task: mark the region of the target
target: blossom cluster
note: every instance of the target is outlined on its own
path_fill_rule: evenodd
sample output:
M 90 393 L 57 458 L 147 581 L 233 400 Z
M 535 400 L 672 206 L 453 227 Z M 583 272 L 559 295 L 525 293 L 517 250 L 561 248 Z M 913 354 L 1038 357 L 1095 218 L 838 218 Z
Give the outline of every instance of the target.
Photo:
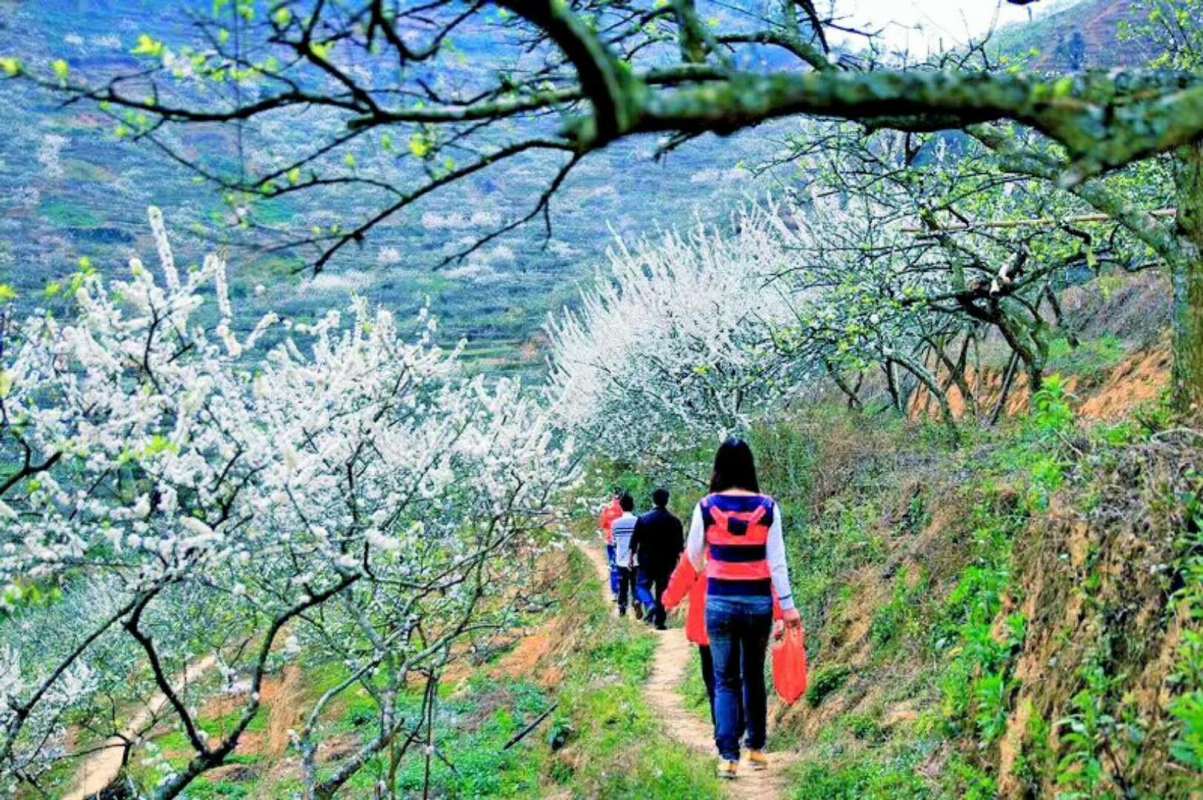
M 226 666 L 260 680 L 272 654 L 272 639 L 288 623 L 289 653 L 301 642 L 369 673 L 387 657 L 400 680 L 432 653 L 428 638 L 437 632 L 444 656 L 475 614 L 497 610 L 481 598 L 504 593 L 481 582 L 494 576 L 506 590 L 525 576 L 509 562 L 525 549 L 553 538 L 552 498 L 575 477 L 575 456 L 536 396 L 516 381 L 470 377 L 462 367 L 459 349 L 436 344 L 437 322 L 423 311 L 411 335 L 389 311 L 360 299 L 307 325 L 270 314 L 251 322 L 238 319 L 224 261 L 213 255 L 191 272 L 178 269 L 159 210 L 149 210 L 160 262 L 157 272 L 132 258 L 127 279 L 109 282 L 94 270 L 79 274 L 73 287 L 77 313 L 65 321 L 45 312 L 22 322 L 0 368 L 1 446 L 36 464 L 0 498 L 0 579 L 10 614 L 38 615 L 15 600 L 29 587 L 105 587 L 114 615 L 53 633 L 74 644 L 59 661 L 24 657 L 10 647 L 0 661 L 1 688 L 11 709 L 72 705 L 85 714 L 88 677 L 105 670 L 88 647 L 128 631 L 127 647 L 145 655 L 131 684 L 164 683 L 153 662 L 172 674 L 208 650 Z M 26 719 L 0 718 L 0 755 L 32 764 L 38 748 L 49 759 L 55 736 L 33 741 Z M 237 639 L 263 644 L 246 652 L 225 652 Z M 301 613 L 332 598 L 339 600 L 311 619 Z M 163 786 L 193 777 L 167 775 Z M 353 634 L 338 645 L 333 631 Z M 128 678 L 130 663 L 113 662 Z M 422 625 L 426 642 L 412 637 Z
M 601 451 L 616 458 L 664 455 L 684 442 L 696 444 L 745 429 L 758 415 L 775 406 L 797 385 L 790 363 L 779 356 L 774 340 L 777 331 L 795 322 L 794 299 L 779 279 L 791 269 L 790 254 L 781 245 L 781 221 L 765 211 L 749 207 L 732 220 L 733 233 L 700 225 L 685 233 L 672 232 L 630 248 L 619 242 L 609 254 L 608 269 L 599 274 L 594 286 L 583 293 L 578 307 L 550 320 L 546 328 L 551 345 L 549 394 L 560 420 L 568 429 L 585 432 Z

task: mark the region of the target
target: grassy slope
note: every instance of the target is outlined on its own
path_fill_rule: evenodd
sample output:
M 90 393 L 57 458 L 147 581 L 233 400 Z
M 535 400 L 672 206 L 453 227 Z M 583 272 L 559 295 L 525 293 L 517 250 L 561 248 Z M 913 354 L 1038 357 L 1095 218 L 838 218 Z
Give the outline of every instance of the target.
M 614 617 L 588 559 L 575 550 L 557 558 L 558 587 L 553 610 L 509 651 L 447 682 L 440 691 L 437 744 L 444 759 L 430 762 L 432 797 L 561 798 L 608 798 L 638 800 L 669 800 L 687 795 L 703 800 L 720 796 L 710 766 L 670 741 L 642 698 L 641 686 L 649 673 L 655 639 L 651 632 Z M 185 794 L 191 798 L 285 798 L 300 790 L 297 755 L 288 745 L 287 729 L 300 724 L 300 717 L 318 696 L 345 677 L 339 665 L 293 667 L 267 684 L 263 709 L 228 765 L 196 781 Z M 367 693 L 357 689 L 333 706 L 325 721 L 325 744 L 318 757 L 325 770 L 332 770 L 360 738 L 370 734 L 376 708 Z M 132 757 L 128 776 L 142 787 L 152 786 L 166 770 L 183 766 L 190 750 L 182 732 L 158 729 L 151 737 L 151 746 Z M 401 797 L 422 797 L 427 762 L 416 749 L 397 768 L 396 781 Z M 385 759 L 374 759 L 346 785 L 340 797 L 372 797 L 375 784 L 390 773 Z M 237 699 L 211 701 L 203 711 L 205 730 L 217 736 L 237 718 Z M 551 716 L 516 746 L 505 750 L 506 744 L 555 702 L 559 704 Z M 409 700 L 418 709 L 420 689 Z
M 555 725 L 570 731 L 567 745 L 554 756 L 550 772 L 570 797 L 642 800 L 671 800 L 675 798 L 716 798 L 720 796 L 710 765 L 671 741 L 642 698 L 642 685 L 650 673 L 655 637 L 649 630 L 614 617 L 611 606 L 603 602 L 600 583 L 580 554 L 572 555 L 564 584 L 564 606 L 572 639 L 564 672 L 566 677 L 560 691 L 561 707 Z
M 1184 690 L 1199 691 L 1199 653 L 1183 646 L 1188 631 L 1201 632 L 1199 598 L 1187 592 L 1191 556 L 1203 543 L 1188 529 L 1201 478 L 1189 468 L 1202 454 L 1193 435 L 1166 433 L 1164 418 L 1079 431 L 1056 399 L 1037 419 L 950 451 L 909 431 L 881 431 L 859 451 L 847 452 L 847 420 L 827 417 L 815 428 L 832 434 L 810 438 L 792 424 L 761 433 L 780 448 L 766 464 L 769 476 L 781 471 L 786 446 L 808 453 L 817 479 L 787 486 L 782 502 L 814 505 L 808 536 L 792 539 L 794 572 L 811 634 L 814 673 L 807 702 L 788 712 L 784 724 L 806 756 L 797 776 L 797 798 L 1054 796 L 1119 797 L 1127 785 L 1140 797 L 1187 797 L 1190 782 L 1200 780 L 1198 750 L 1178 749 L 1174 769 L 1161 769 L 1183 732 L 1169 710 Z
M 1072 406 L 1096 404 L 1099 398 L 1070 396 L 1055 379 L 1030 414 L 993 431 L 971 431 L 955 450 L 935 430 L 894 420 L 870 421 L 825 407 L 756 432 L 764 480 L 793 514 L 792 571 L 811 640 L 812 685 L 806 701 L 785 714 L 780 731 L 805 754 L 796 776 L 796 798 L 1186 797 L 1203 782 L 1203 600 L 1199 574 L 1203 440 L 1152 402 L 1089 427 L 1076 420 Z M 1116 356 L 1116 339 L 1097 340 L 1057 361 L 1082 377 L 1075 386 L 1113 386 L 1098 375 L 1121 375 L 1143 359 Z

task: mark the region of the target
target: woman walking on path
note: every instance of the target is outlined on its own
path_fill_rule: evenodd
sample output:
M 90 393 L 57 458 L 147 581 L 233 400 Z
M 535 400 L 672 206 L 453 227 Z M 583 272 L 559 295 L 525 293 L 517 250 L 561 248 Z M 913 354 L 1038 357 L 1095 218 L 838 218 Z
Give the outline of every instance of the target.
M 707 580 L 704 575 L 700 577 L 687 556 L 683 554 L 669 580 L 667 589 L 662 593 L 661 602 L 667 610 L 672 611 L 687 599 L 688 605 L 685 626 L 685 638 L 698 647 L 701 672 L 707 694 L 712 724 L 717 722 L 715 714 L 715 684 L 713 662 L 706 625 Z M 773 606 L 774 624 L 782 619 L 782 611 L 774 589 Z M 742 703 L 741 697 L 737 729 L 737 738 L 742 735 L 744 729 Z
M 793 603 L 786 561 L 780 509 L 772 498 L 761 494 L 750 447 L 743 440 L 732 438 L 723 443 L 716 454 L 709 494 L 694 509 L 685 554 L 698 573 L 704 572 L 707 582 L 706 621 L 715 678 L 715 739 L 720 758 L 719 777 L 735 779 L 740 757 L 741 699 L 750 763 L 754 769 L 765 769 L 769 763 L 763 751 L 767 734 L 767 695 L 764 678 L 764 667 L 773 621 L 773 595 L 775 589 L 787 628 L 801 627 L 801 619 Z

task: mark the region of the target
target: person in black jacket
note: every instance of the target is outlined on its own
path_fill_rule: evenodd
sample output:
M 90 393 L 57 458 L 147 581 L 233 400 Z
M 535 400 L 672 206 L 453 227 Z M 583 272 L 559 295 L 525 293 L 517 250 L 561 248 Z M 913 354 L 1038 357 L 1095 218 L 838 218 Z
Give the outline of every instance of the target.
M 654 509 L 638 517 L 631 543 L 632 554 L 638 559 L 640 583 L 648 588 L 656 604 L 651 610 L 648 620 L 660 630 L 666 629 L 666 612 L 660 598 L 684 548 L 683 528 L 681 521 L 666 509 L 670 494 L 665 488 L 658 488 L 653 494 Z

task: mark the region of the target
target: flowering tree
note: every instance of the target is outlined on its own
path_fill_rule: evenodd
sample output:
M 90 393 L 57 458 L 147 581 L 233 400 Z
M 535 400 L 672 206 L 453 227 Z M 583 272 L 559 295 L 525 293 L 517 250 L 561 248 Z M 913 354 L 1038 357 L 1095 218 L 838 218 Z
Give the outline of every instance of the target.
M 992 334 L 1010 353 L 1006 384 L 1022 366 L 1034 388 L 1040 385 L 1054 329 L 1062 322 L 1057 292 L 1069 284 L 1072 269 L 1088 275 L 1105 264 L 1137 270 L 1158 264 L 1147 245 L 1108 215 L 1083 215 L 1091 207 L 1064 195 L 1051 196 L 1027 177 L 1004 171 L 970 139 L 883 132 L 868 140 L 843 123 L 807 126 L 782 156 L 798 169 L 803 183 L 786 203 L 747 210 L 733 221 L 730 232 L 697 230 L 689 237 L 672 235 L 612 254 L 610 269 L 583 298 L 582 307 L 551 324 L 553 390 L 567 425 L 586 431 L 612 455 L 644 454 L 743 427 L 824 372 L 860 408 L 865 385 L 884 388 L 891 406 L 907 412 L 918 387 L 934 400 L 946 425 L 956 427 L 948 390 L 955 385 L 968 415 L 979 413 L 969 374 L 974 365 L 980 373 L 979 345 Z M 879 368 L 882 380 L 865 382 Z
M 782 249 L 777 225 L 768 212 L 749 208 L 732 219 L 733 234 L 699 226 L 686 233 L 668 233 L 630 248 L 620 243 L 609 254 L 609 271 L 600 273 L 593 288 L 583 292 L 580 308 L 548 321 L 550 390 L 556 412 L 568 428 L 586 433 L 601 451 L 613 457 L 664 457 L 678 450 L 684 443 L 713 440 L 717 436 L 745 429 L 751 420 L 778 404 L 799 385 L 791 363 L 779 356 L 774 345 L 774 332 L 795 318 L 789 293 L 776 278 L 789 268 L 789 254 Z
M 796 202 L 808 221 L 787 232 L 787 245 L 795 254 L 794 279 L 800 289 L 821 289 L 822 307 L 811 306 L 803 322 L 812 333 L 800 341 L 811 348 L 827 340 L 836 354 L 815 356 L 859 371 L 880 363 L 895 406 L 905 407 L 892 370 L 902 369 L 928 388 L 948 416 L 943 390 L 954 383 L 971 414 L 977 407 L 966 374 L 969 356 L 988 335 L 995 334 L 1012 354 L 1008 375 L 1021 365 L 1035 388 L 1040 384 L 1054 328 L 1063 322 L 1056 293 L 1078 277 L 1095 274 L 1106 265 L 1134 271 L 1159 265 L 1154 253 L 1119 221 L 1064 193 L 1051 193 L 1029 177 L 1006 171 L 972 138 L 881 132 L 869 140 L 847 126 L 830 125 L 812 128 L 791 142 L 785 156 L 808 179 Z M 1156 192 L 1157 181 L 1145 180 L 1145 191 Z
M 129 280 L 110 284 L 90 270 L 75 280 L 76 317 L 67 323 L 43 314 L 22 324 L 18 345 L 6 351 L 0 397 L 6 446 L 18 454 L 16 471 L 5 477 L 0 571 L 15 623 L 5 628 L 0 754 L 7 783 L 34 782 L 46 765 L 63 756 L 64 715 L 97 738 L 132 736 L 122 723 L 157 694 L 166 700 L 133 737 L 160 723 L 181 729 L 194 753 L 182 770 L 162 763 L 154 797 L 175 797 L 196 777 L 226 761 L 260 710 L 263 679 L 288 658 L 337 663 L 346 674 L 316 703 L 294 741 L 304 762 L 306 796 L 329 797 L 379 752 L 399 758 L 432 720 L 399 712 L 398 696 L 415 677 L 436 685 L 441 668 L 468 643 L 505 627 L 519 614 L 533 549 L 552 541 L 548 501 L 574 474 L 571 449 L 558 440 L 538 405 L 515 383 L 468 379 L 460 370 L 457 353 L 433 344 L 434 320 L 425 319 L 415 341 L 405 341 L 392 314 L 356 301 L 346 322 L 333 310 L 314 325 L 295 325 L 268 314 L 239 336 L 222 260 L 210 256 L 199 270 L 180 275 L 157 210 L 151 210 L 163 282 L 135 258 Z M 379 723 L 351 755 L 319 775 L 315 756 L 330 702 L 357 686 L 376 699 Z M 205 734 L 196 708 L 213 683 L 176 677 L 207 661 L 247 689 L 232 729 L 217 739 Z M 36 646 L 39 618 L 99 593 L 54 646 Z M 38 587 L 62 594 L 43 609 L 20 599 Z

